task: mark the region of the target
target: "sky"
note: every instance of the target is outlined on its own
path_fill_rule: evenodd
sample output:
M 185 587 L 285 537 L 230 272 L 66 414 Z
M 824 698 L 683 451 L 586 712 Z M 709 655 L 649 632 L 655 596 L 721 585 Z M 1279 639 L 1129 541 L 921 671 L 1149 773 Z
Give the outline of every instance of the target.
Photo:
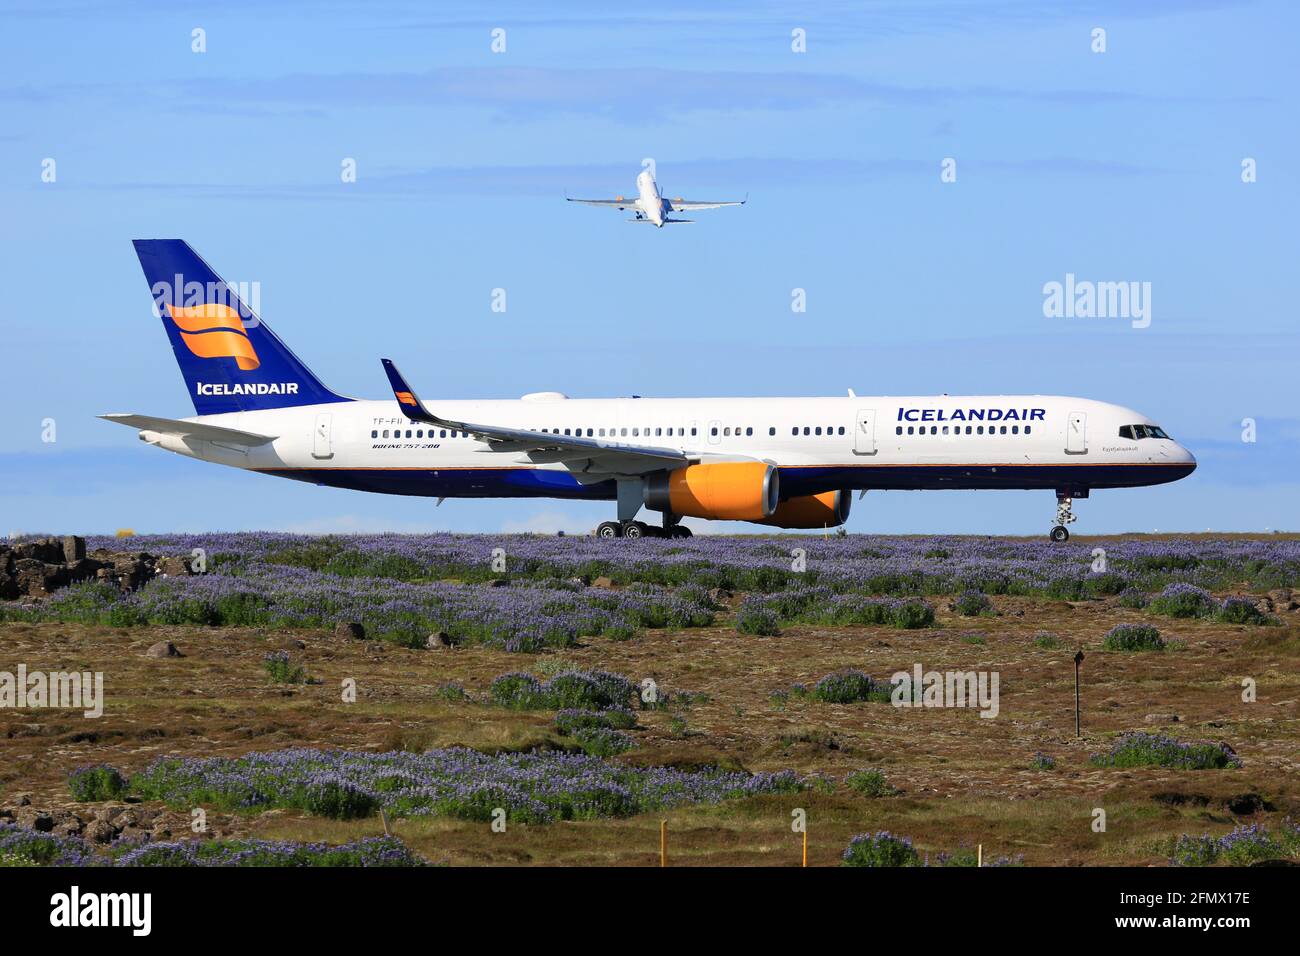
M 0 533 L 193 530 L 581 532 L 612 516 L 612 503 L 422 500 L 326 489 L 181 458 L 137 441 L 134 431 L 96 419 L 98 413 L 194 414 L 129 240 L 183 237 L 229 282 L 258 282 L 262 317 L 330 388 L 357 397 L 388 397 L 379 356 L 394 357 L 424 398 L 509 398 L 548 389 L 576 397 L 730 395 L 1064 394 L 1139 408 L 1198 456 L 1198 472 L 1175 485 L 1099 492 L 1076 504 L 1076 533 L 1300 528 L 1300 336 L 1296 298 L 1298 9 L 1291 2 L 928 0 L 812 4 L 663 2 L 615 8 L 589 3 L 229 3 L 8 0 L 0 8 L 0 402 Z M 847 528 L 856 533 L 1046 534 L 1056 507 L 1050 492 L 872 492 L 856 503 Z M 627 194 L 647 158 L 667 196 L 751 200 L 663 230 L 630 225 L 619 212 L 565 203 L 563 198 Z M 1149 320 L 1046 316 L 1044 285 L 1068 277 L 1149 288 Z M 494 289 L 505 289 L 506 312 L 492 311 Z

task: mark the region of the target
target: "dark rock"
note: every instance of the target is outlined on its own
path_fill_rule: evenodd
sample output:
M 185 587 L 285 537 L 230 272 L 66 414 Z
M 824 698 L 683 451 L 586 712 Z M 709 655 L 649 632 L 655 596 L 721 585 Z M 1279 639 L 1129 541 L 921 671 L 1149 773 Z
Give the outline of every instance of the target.
M 52 832 L 55 822 L 53 815 L 29 806 L 18 809 L 14 814 L 14 821 L 20 826 L 40 832 Z
M 87 840 L 101 845 L 111 843 L 119 831 L 110 822 L 103 820 L 97 820 L 85 827 L 84 836 Z
M 360 640 L 365 639 L 365 627 L 359 622 L 341 622 L 335 625 L 334 634 L 338 637 Z
M 60 565 L 48 564 L 36 558 L 22 558 L 15 563 L 15 578 L 18 589 L 24 594 L 31 596 L 45 596 L 68 583 L 68 570 Z
M 1230 797 L 1224 801 L 1224 808 L 1236 815 L 1251 815 L 1266 810 L 1273 810 L 1272 806 L 1257 793 L 1249 792 Z
M 145 653 L 147 657 L 160 659 L 165 658 L 183 657 L 184 656 L 171 641 L 163 641 L 151 645 Z
M 487 584 L 491 587 L 502 587 L 509 586 L 510 582 L 506 576 L 492 578 Z
M 95 578 L 101 568 L 100 563 L 92 559 L 84 558 L 69 563 L 66 567 L 66 575 L 69 583 Z
M 188 576 L 191 572 L 190 563 L 185 558 L 177 556 L 167 556 L 159 559 L 155 566 L 155 570 L 159 573 L 171 577 Z
M 93 820 L 112 822 L 127 809 L 121 804 L 107 804 L 98 808 L 94 813 Z
M 115 555 L 112 560 L 113 571 L 117 576 L 123 589 L 135 590 L 147 582 L 151 574 L 151 568 L 143 561 L 130 555 Z
M 61 539 L 62 561 L 67 564 L 72 564 L 86 558 L 86 543 L 84 538 L 76 535 L 67 535 Z
M 454 648 L 460 643 L 460 639 L 453 636 L 446 632 L 441 631 L 429 635 L 426 640 L 426 647 L 430 649 L 443 649 Z
M 1199 807 L 1207 806 L 1210 801 L 1209 797 L 1198 794 L 1191 794 L 1174 791 L 1152 793 L 1152 800 L 1171 806 L 1182 806 L 1187 805 Z

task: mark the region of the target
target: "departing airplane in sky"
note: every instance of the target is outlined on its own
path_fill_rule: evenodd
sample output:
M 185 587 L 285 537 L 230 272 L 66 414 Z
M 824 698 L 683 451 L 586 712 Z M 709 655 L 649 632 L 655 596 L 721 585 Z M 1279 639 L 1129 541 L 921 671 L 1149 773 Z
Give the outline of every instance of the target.
M 731 206 L 743 205 L 748 200 L 732 201 L 705 201 L 687 200 L 680 197 L 670 199 L 663 196 L 651 169 L 643 169 L 636 179 L 637 195 L 632 198 L 621 196 L 610 199 L 575 199 L 566 197 L 567 201 L 634 211 L 634 218 L 630 222 L 647 222 L 662 228 L 664 224 L 694 222 L 690 219 L 670 218 L 673 212 L 687 212 Z
M 689 536 L 681 517 L 739 521 L 790 529 L 834 528 L 847 519 L 854 490 L 987 489 L 1051 489 L 1059 503 L 1051 539 L 1068 540 L 1073 498 L 1087 498 L 1092 490 L 1161 484 L 1185 477 L 1197 467 L 1193 456 L 1146 416 L 1121 406 L 1087 399 L 1032 395 L 869 397 L 783 398 L 570 399 L 558 392 L 533 393 L 516 400 L 421 400 L 391 361 L 382 359 L 394 396 L 383 400 L 352 400 L 328 389 L 183 240 L 136 240 L 134 245 L 198 415 L 181 420 L 125 413 L 101 416 L 137 429 L 141 440 L 184 456 L 321 485 L 390 494 L 445 498 L 542 497 L 616 501 L 616 517 L 595 530 L 600 537 Z M 663 514 L 659 527 L 636 520 L 642 508 Z

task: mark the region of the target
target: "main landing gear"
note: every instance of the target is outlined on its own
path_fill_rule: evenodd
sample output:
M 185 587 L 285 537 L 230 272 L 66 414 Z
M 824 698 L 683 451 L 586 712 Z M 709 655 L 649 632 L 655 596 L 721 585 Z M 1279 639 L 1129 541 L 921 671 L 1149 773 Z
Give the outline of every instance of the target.
M 1057 494 L 1057 508 L 1056 523 L 1049 535 L 1051 541 L 1061 543 L 1069 540 L 1070 534 L 1066 526 L 1075 522 L 1078 518 L 1072 512 L 1073 497 Z
M 622 521 L 609 521 L 601 523 L 597 528 L 595 533 L 598 538 L 615 538 L 620 537 L 633 538 L 651 537 L 681 539 L 693 537 L 691 529 L 677 523 L 678 519 L 665 516 L 664 527 L 658 527 L 634 520 Z
M 644 483 L 639 479 L 620 479 L 617 483 L 617 498 L 618 520 L 603 522 L 596 528 L 595 535 L 600 538 L 631 538 L 656 537 L 681 539 L 693 536 L 690 529 L 680 525 L 680 516 L 664 511 L 662 527 L 656 527 L 633 519 L 644 505 Z

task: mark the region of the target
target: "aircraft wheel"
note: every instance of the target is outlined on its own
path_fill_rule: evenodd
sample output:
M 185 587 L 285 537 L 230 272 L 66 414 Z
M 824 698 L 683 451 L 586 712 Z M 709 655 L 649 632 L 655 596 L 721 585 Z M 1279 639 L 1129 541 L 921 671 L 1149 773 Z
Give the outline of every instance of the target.
M 671 528 L 670 537 L 677 539 L 684 539 L 692 537 L 693 534 L 690 528 L 680 525 L 676 525 Z
M 633 521 L 625 525 L 623 529 L 623 536 L 626 538 L 640 538 L 645 537 L 648 529 L 647 526 L 640 522 Z
M 1049 536 L 1052 541 L 1060 543 L 1068 541 L 1070 536 L 1069 531 L 1063 526 L 1058 525 L 1052 529 Z
M 622 527 L 618 522 L 608 521 L 600 524 L 596 530 L 596 536 L 600 538 L 616 538 L 622 536 Z

